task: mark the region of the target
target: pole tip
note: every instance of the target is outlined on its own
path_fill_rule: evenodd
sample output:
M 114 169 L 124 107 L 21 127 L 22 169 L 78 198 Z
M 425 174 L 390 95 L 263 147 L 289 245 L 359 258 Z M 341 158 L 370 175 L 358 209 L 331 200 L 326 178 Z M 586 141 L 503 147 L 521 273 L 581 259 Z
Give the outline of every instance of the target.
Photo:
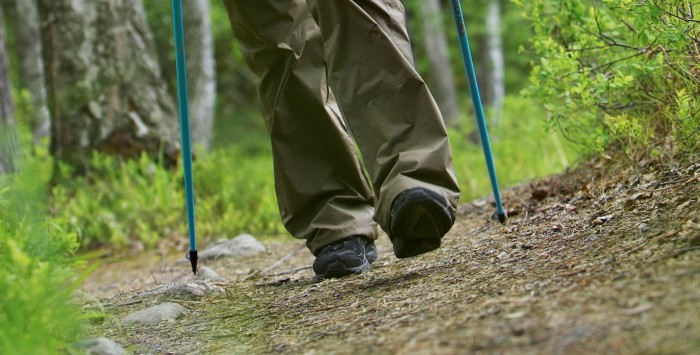
M 493 214 L 492 218 L 499 221 L 501 224 L 505 224 L 506 221 L 508 217 L 506 212 L 504 210 L 501 214 L 497 211 Z
M 197 267 L 198 255 L 197 250 L 190 250 L 188 255 L 185 257 L 190 261 L 193 273 L 196 275 L 197 273 Z

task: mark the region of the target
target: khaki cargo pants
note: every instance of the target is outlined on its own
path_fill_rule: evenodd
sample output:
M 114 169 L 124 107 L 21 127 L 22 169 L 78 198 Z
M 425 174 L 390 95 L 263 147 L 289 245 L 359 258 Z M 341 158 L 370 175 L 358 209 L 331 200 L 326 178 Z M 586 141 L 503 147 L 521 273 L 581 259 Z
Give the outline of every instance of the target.
M 459 195 L 446 130 L 437 106 L 424 82 L 415 69 L 405 22 L 404 8 L 399 0 L 224 0 L 234 31 L 247 62 L 259 78 L 259 91 L 263 113 L 272 143 L 276 190 L 282 221 L 294 237 L 305 239 L 311 252 L 316 254 L 326 245 L 353 235 L 363 235 L 375 240 L 377 234 L 375 221 L 388 232 L 391 204 L 397 195 L 408 188 L 423 187 L 442 194 L 454 209 Z M 356 153 L 354 141 L 360 149 L 360 156 Z M 360 158 L 367 172 L 366 177 Z

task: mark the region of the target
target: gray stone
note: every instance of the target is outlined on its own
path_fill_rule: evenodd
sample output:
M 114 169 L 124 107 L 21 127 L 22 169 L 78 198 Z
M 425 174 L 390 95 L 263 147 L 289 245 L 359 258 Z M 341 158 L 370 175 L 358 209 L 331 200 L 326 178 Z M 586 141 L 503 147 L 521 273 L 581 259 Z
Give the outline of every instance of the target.
M 640 223 L 638 226 L 639 231 L 643 233 L 649 231 L 649 227 L 648 227 L 647 223 Z
M 216 282 L 226 282 L 227 280 L 211 268 L 204 266 L 200 266 L 202 267 L 198 267 L 197 273 L 196 280 Z
M 109 339 L 103 338 L 97 338 L 83 341 L 75 345 L 79 349 L 85 353 L 89 355 L 124 355 L 128 353 L 121 345 Z
M 122 323 L 126 325 L 139 324 L 151 324 L 158 323 L 162 321 L 173 321 L 188 311 L 187 309 L 181 305 L 174 303 L 164 303 L 159 305 L 131 313 L 122 320 Z
M 165 292 L 168 295 L 176 299 L 185 299 L 198 298 L 206 296 L 225 296 L 225 290 L 219 286 L 218 286 L 206 281 L 197 280 L 197 281 L 184 282 L 176 284 L 170 289 Z
M 257 255 L 266 251 L 265 247 L 255 238 L 252 235 L 244 234 L 230 240 L 219 240 L 207 248 L 203 251 L 199 253 L 199 259 L 203 260 L 212 259 L 242 257 Z

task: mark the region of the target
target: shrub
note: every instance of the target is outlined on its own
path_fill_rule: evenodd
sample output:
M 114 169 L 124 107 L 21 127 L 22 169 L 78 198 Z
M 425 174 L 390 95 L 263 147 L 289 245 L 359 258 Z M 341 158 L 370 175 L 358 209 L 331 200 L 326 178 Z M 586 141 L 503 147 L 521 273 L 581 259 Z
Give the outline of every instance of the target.
M 541 59 L 534 65 L 527 94 L 541 101 L 548 113 L 548 125 L 558 128 L 569 139 L 601 154 L 609 144 L 616 143 L 626 148 L 652 146 L 655 153 L 661 153 L 661 143 L 676 140 L 683 149 L 694 149 L 700 141 L 698 137 L 700 102 L 694 100 L 700 88 L 700 22 L 694 14 L 700 10 L 694 2 L 676 1 L 640 1 L 618 0 L 589 1 L 579 0 L 538 0 L 528 1 L 514 0 L 532 22 L 534 33 L 532 49 Z
M 0 354 L 49 354 L 65 350 L 67 344 L 76 340 L 81 332 L 80 312 L 72 303 L 71 294 L 75 286 L 72 282 L 75 276 L 73 254 L 77 247 L 76 233 L 60 228 L 61 222 L 47 217 L 46 177 L 50 175 L 40 162 L 24 160 L 19 174 L 0 176 L 0 300 Z

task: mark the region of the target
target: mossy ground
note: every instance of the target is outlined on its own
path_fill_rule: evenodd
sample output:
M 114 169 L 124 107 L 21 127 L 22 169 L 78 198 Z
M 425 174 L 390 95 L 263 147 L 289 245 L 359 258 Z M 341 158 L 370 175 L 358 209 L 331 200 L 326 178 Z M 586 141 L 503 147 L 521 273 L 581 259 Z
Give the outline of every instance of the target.
M 269 252 L 261 257 L 207 263 L 232 282 L 223 284 L 227 297 L 176 301 L 191 309 L 191 313 L 175 322 L 128 329 L 119 326 L 118 317 L 161 300 L 136 296 L 138 292 L 187 275 L 188 264 L 173 264 L 173 256 L 151 255 L 126 263 L 111 264 L 97 271 L 84 290 L 101 298 L 90 306 L 100 305 L 112 317 L 90 329 L 93 335 L 110 337 L 138 353 L 427 353 L 696 353 L 700 351 L 700 177 L 700 163 L 691 159 L 683 163 L 650 161 L 635 165 L 599 158 L 567 173 L 507 190 L 503 195 L 512 216 L 504 227 L 488 219 L 494 208 L 486 199 L 462 205 L 458 220 L 439 251 L 408 260 L 397 260 L 385 235 L 379 241 L 380 256 L 372 272 L 337 280 L 315 281 L 308 267 L 314 259 L 293 239 L 266 241 Z M 265 270 L 289 254 L 275 269 Z

